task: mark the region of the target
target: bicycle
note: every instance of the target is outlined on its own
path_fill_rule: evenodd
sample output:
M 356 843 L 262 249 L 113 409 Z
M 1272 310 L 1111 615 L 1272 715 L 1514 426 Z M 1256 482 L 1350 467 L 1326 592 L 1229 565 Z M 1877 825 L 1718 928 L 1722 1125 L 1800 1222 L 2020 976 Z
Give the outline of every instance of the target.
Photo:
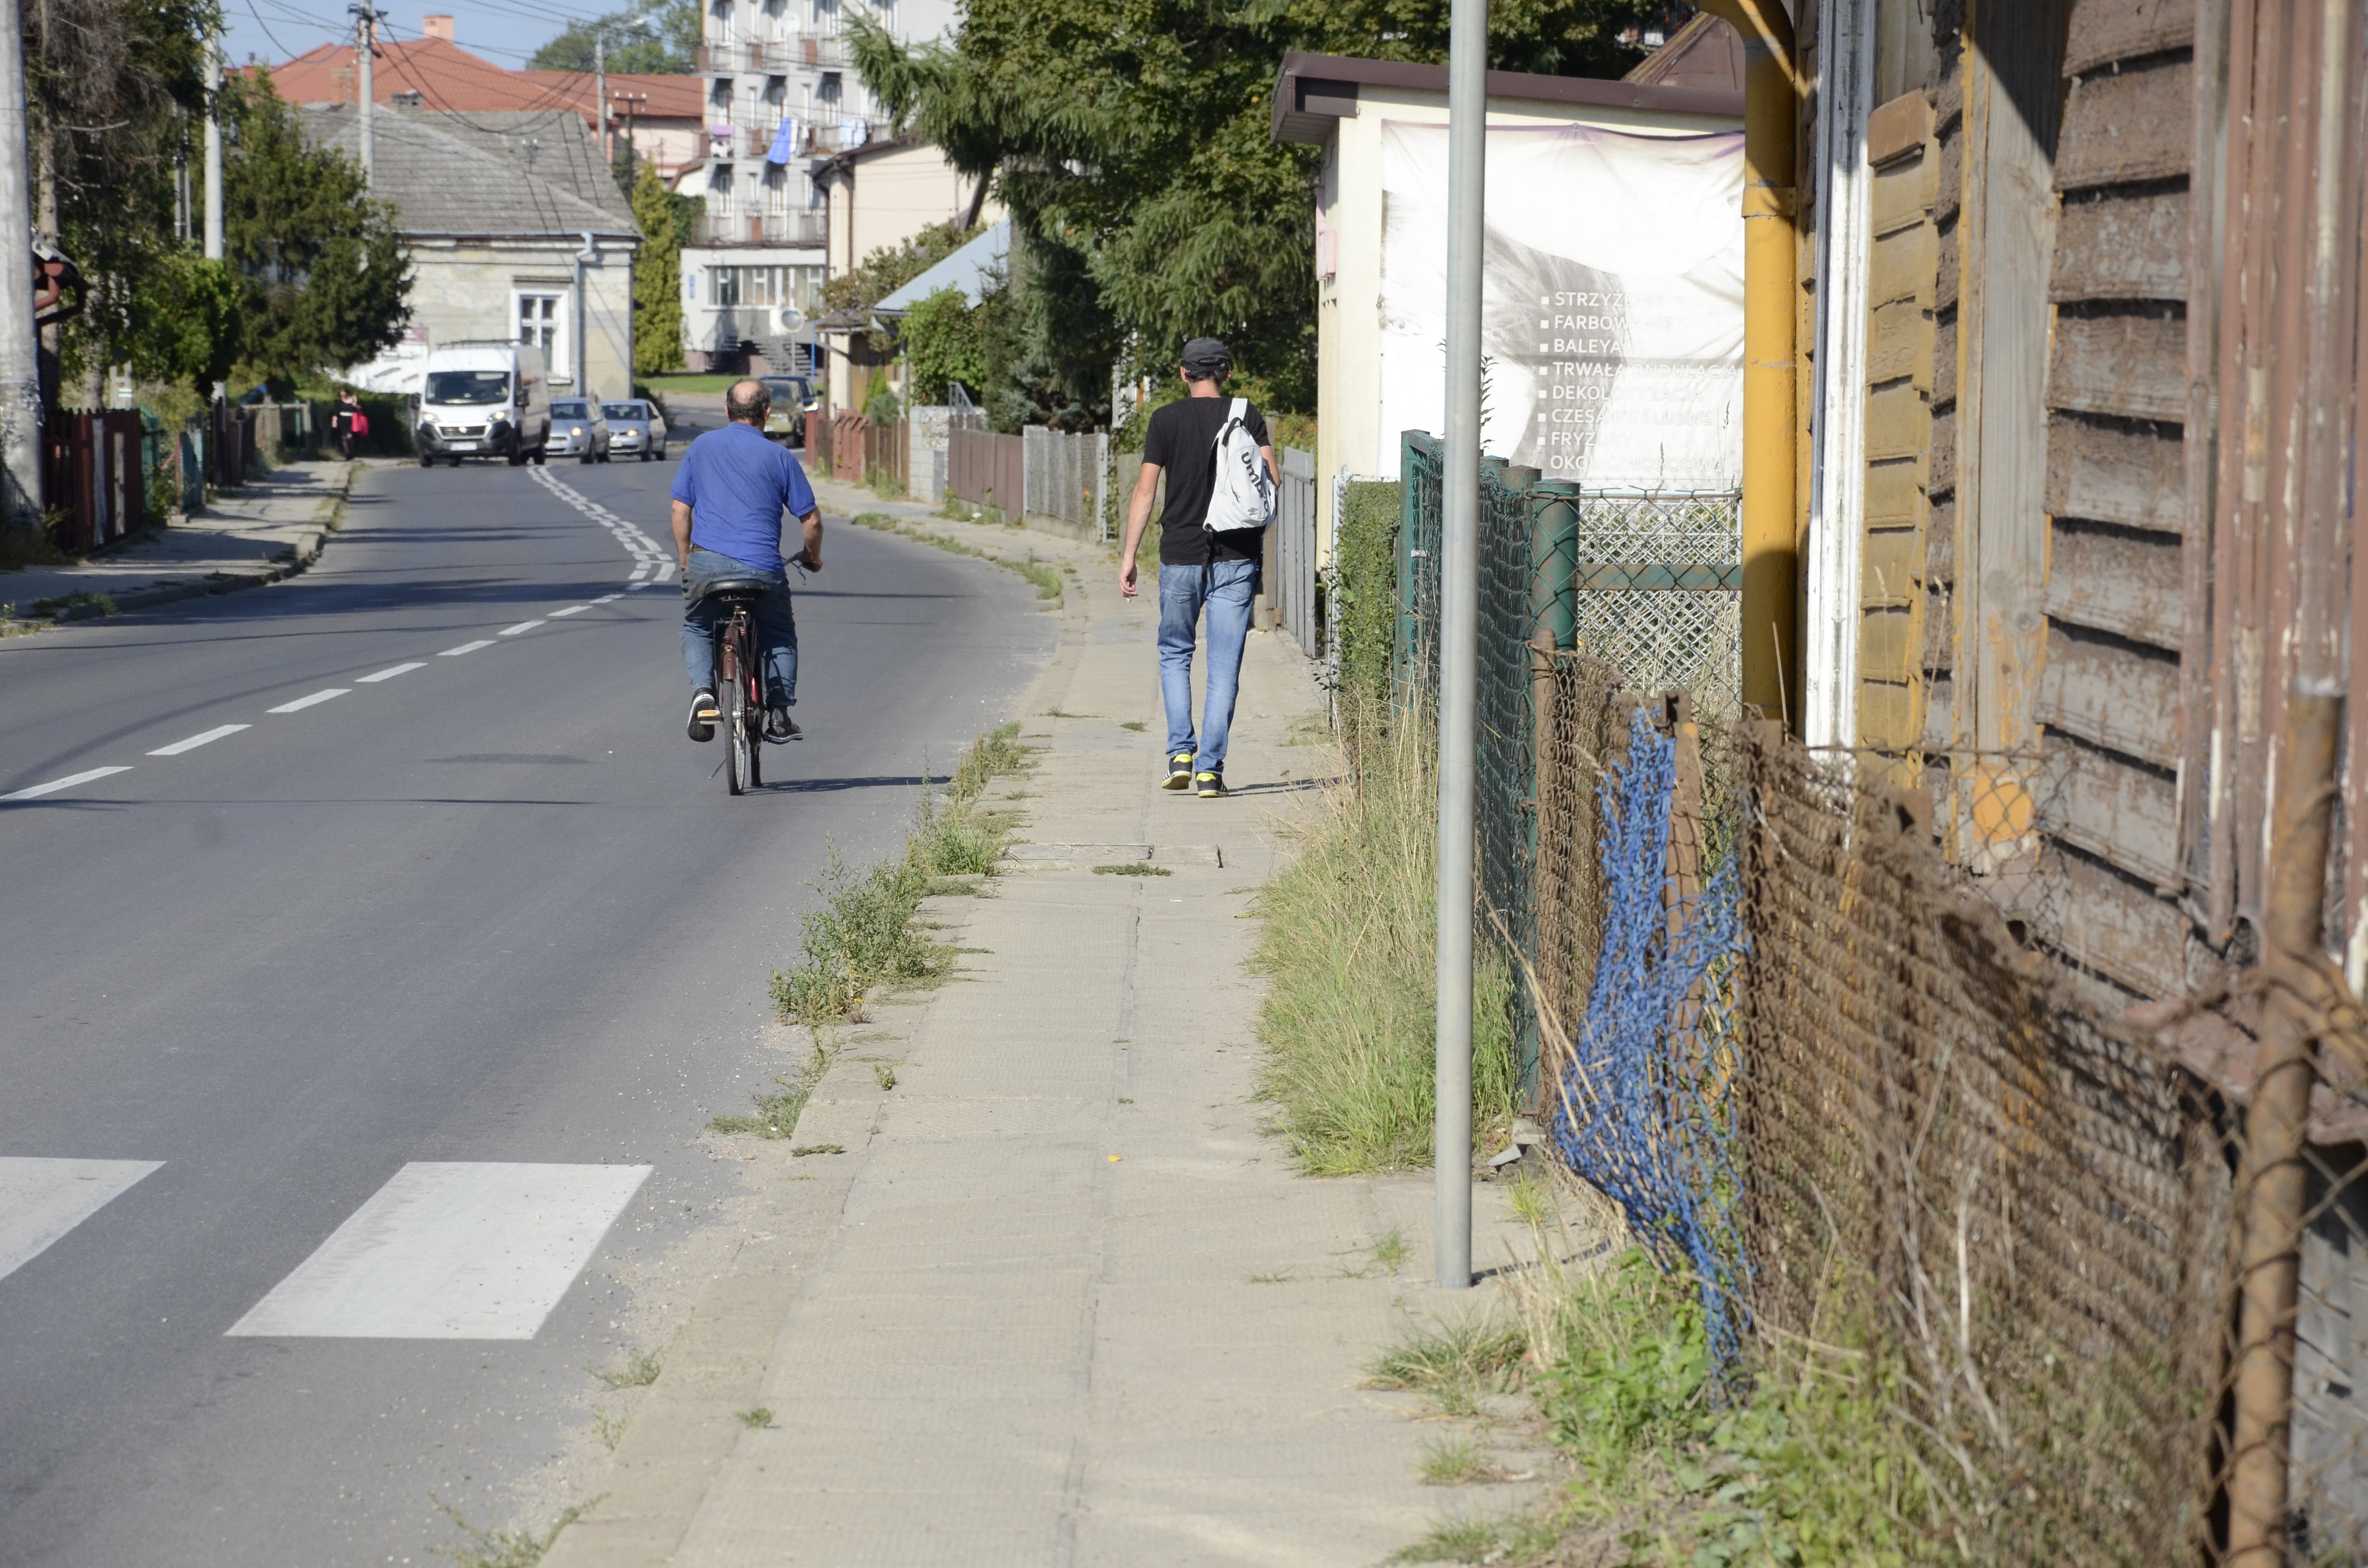
M 772 591 L 772 585 L 758 578 L 726 578 L 714 582 L 701 597 L 723 601 L 732 607 L 731 616 L 715 629 L 715 684 L 720 710 L 716 722 L 728 733 L 724 772 L 729 794 L 737 796 L 762 784 L 761 757 L 765 738 L 764 668 L 752 614 L 753 606 Z

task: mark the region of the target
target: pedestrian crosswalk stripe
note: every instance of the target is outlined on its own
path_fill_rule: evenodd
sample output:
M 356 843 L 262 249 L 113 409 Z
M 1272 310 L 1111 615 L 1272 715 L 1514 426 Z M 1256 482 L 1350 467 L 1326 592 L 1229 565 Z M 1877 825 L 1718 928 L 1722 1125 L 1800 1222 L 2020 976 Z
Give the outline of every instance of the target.
M 5 1278 L 159 1166 L 162 1162 L 31 1157 L 0 1157 L 0 1278 Z
M 606 1232 L 650 1173 L 648 1165 L 437 1162 L 407 1164 L 227 1333 L 242 1336 L 531 1339 L 570 1287 Z

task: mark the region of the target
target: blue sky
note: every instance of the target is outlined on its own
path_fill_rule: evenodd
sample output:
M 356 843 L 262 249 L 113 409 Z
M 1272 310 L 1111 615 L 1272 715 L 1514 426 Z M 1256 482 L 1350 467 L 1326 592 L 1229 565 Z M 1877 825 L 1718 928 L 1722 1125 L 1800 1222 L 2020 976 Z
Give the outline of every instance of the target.
M 455 41 L 462 48 L 507 67 L 523 68 L 532 52 L 574 19 L 592 17 L 616 8 L 616 0 L 450 0 L 424 4 L 380 1 L 389 19 L 381 25 L 381 38 L 419 38 L 422 16 L 450 13 L 455 19 Z M 225 0 L 226 53 L 231 62 L 243 64 L 251 54 L 273 64 L 324 42 L 350 40 L 352 19 L 344 10 L 344 0 Z

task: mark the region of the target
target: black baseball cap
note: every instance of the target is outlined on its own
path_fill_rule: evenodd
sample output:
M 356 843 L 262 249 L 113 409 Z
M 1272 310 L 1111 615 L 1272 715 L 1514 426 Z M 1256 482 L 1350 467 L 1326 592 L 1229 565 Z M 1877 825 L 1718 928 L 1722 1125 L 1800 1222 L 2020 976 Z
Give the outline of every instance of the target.
M 1184 347 L 1180 361 L 1183 367 L 1193 371 L 1220 376 L 1229 374 L 1234 366 L 1229 348 L 1221 341 L 1212 337 L 1199 337 L 1188 341 Z

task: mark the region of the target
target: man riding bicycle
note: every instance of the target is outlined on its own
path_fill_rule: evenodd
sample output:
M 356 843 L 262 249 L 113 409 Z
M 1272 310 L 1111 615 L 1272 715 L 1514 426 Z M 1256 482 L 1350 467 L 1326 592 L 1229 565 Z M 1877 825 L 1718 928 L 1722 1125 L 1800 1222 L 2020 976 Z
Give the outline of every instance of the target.
M 758 578 L 771 589 L 753 608 L 766 674 L 766 738 L 784 743 L 800 733 L 789 714 L 795 699 L 798 643 L 781 540 L 783 513 L 798 517 L 803 547 L 791 561 L 810 572 L 821 571 L 822 522 L 816 498 L 795 454 L 763 435 L 771 398 L 760 381 L 743 379 L 726 392 L 727 425 L 697 437 L 687 449 L 671 492 L 671 518 L 686 603 L 682 636 L 686 669 L 695 692 L 687 732 L 698 743 L 712 739 L 719 712 L 714 679 L 714 633 L 731 608 L 706 596 L 722 580 Z

